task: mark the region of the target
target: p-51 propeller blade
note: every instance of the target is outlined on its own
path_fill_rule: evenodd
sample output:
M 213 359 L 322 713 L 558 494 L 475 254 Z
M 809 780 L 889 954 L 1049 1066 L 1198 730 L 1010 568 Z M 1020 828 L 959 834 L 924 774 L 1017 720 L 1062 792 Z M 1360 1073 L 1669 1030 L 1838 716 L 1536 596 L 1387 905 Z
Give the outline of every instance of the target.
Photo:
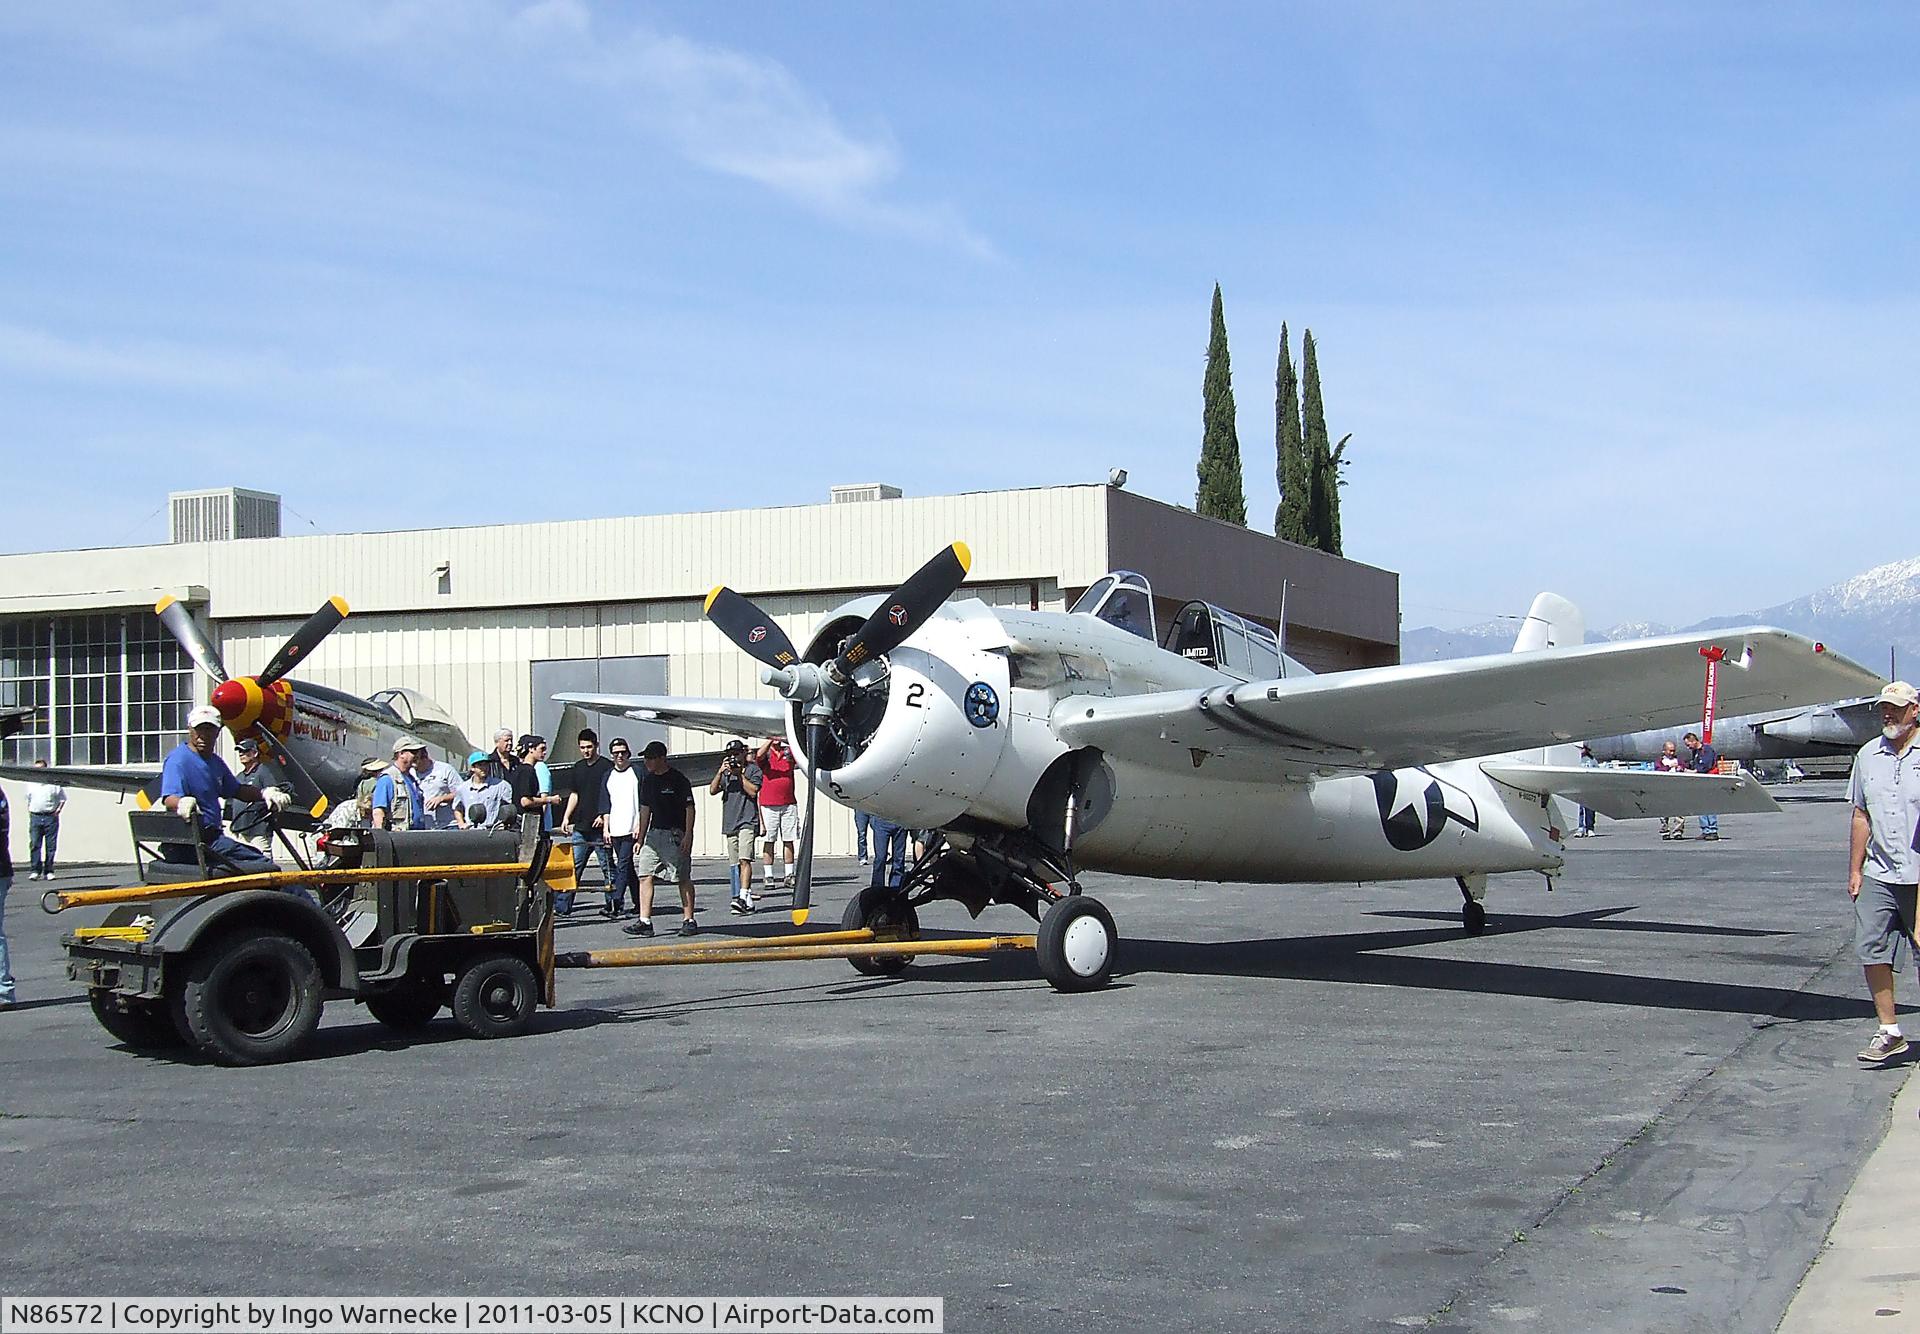
M 332 597 L 310 616 L 280 648 L 256 679 L 263 688 L 269 686 L 284 676 L 311 653 L 312 649 L 346 618 L 349 610 L 347 604 L 339 597 Z
M 170 596 L 160 600 L 153 609 L 161 623 L 178 642 L 198 668 L 217 684 L 223 684 L 229 679 L 218 650 L 184 604 Z

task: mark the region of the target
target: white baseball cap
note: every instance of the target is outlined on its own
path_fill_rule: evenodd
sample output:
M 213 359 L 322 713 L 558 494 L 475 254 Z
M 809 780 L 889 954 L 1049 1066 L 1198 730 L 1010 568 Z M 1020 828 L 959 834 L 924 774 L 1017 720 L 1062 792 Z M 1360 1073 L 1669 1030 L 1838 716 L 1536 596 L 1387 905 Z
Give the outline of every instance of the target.
M 1894 681 L 1885 686 L 1879 694 L 1875 704 L 1891 704 L 1902 708 L 1920 702 L 1920 692 L 1912 685 L 1904 681 Z
M 222 718 L 218 710 L 209 704 L 203 704 L 190 711 L 187 721 L 189 729 L 204 725 L 221 726 Z

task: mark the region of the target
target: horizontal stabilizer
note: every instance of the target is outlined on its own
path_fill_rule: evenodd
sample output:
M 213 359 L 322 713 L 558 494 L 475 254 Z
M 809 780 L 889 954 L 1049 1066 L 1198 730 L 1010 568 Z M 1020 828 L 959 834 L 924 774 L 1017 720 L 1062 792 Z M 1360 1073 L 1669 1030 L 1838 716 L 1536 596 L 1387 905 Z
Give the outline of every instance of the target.
M 1752 776 L 1740 773 L 1723 775 L 1545 765 L 1490 759 L 1479 766 L 1493 781 L 1534 796 L 1555 796 L 1583 805 L 1614 819 L 1777 812 L 1779 808 L 1771 794 Z

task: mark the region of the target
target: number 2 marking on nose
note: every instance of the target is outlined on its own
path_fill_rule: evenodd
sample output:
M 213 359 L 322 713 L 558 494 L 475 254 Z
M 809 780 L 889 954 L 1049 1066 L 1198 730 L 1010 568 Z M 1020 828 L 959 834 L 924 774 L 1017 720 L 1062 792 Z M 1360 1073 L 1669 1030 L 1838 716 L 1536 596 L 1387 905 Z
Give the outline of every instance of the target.
M 911 683 L 904 701 L 907 707 L 924 708 L 922 701 L 924 694 L 924 685 L 920 683 Z

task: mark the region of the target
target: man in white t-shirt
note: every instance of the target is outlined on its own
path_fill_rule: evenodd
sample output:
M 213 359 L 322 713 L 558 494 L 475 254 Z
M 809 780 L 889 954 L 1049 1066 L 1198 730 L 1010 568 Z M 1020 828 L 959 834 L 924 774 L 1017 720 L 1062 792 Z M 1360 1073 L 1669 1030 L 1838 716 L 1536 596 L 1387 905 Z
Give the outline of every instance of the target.
M 634 866 L 636 838 L 640 821 L 640 771 L 631 766 L 631 751 L 626 738 L 614 738 L 608 748 L 614 766 L 604 776 L 601 805 L 604 813 L 600 818 L 605 841 L 612 854 L 613 875 L 608 879 L 604 914 L 610 921 L 622 915 L 624 898 L 632 893 L 637 908 L 637 882 Z

